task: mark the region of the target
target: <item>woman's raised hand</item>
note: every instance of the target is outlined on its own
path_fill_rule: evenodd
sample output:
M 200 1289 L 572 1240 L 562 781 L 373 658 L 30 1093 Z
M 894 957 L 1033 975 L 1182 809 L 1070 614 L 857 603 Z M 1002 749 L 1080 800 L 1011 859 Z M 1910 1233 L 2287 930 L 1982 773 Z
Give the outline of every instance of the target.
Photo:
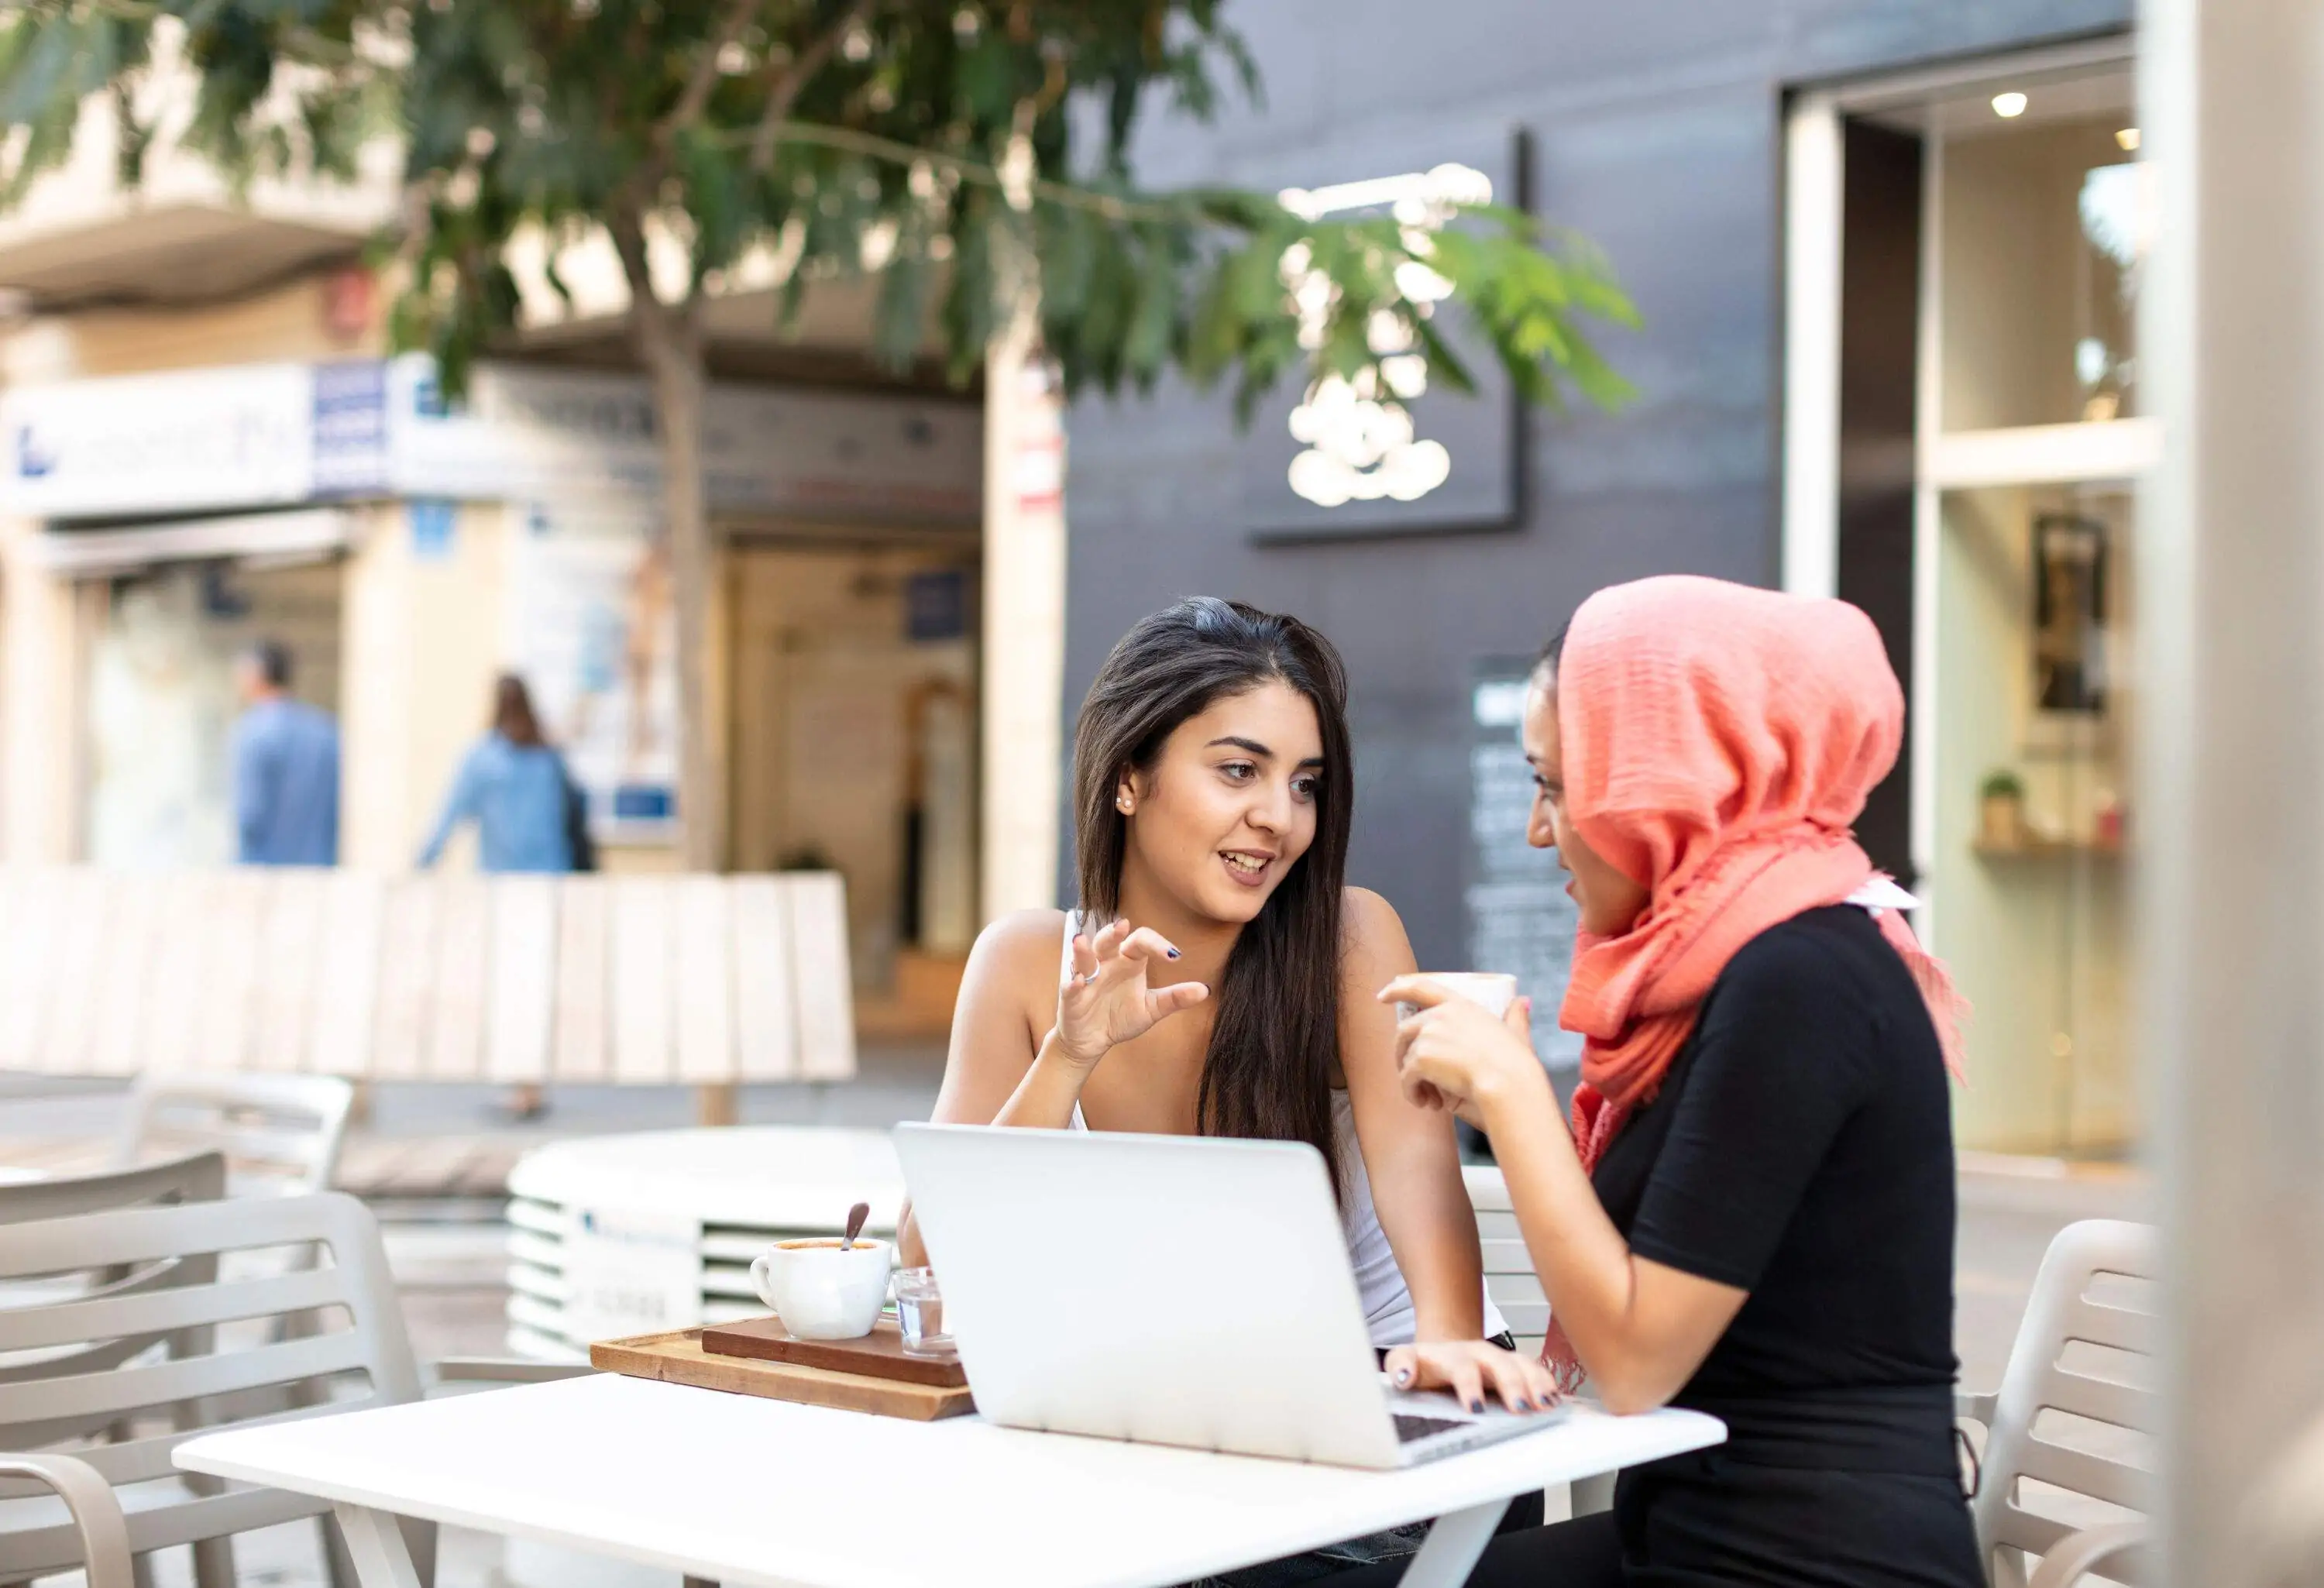
M 1092 935 L 1077 932 L 1071 940 L 1071 965 L 1059 988 L 1056 1035 L 1059 1048 L 1073 1063 L 1093 1066 L 1112 1047 L 1137 1039 L 1162 1020 L 1206 1000 L 1209 989 L 1201 983 L 1187 982 L 1157 988 L 1149 987 L 1149 965 L 1178 959 L 1180 951 L 1150 928 L 1131 928 L 1126 920 L 1117 919 Z

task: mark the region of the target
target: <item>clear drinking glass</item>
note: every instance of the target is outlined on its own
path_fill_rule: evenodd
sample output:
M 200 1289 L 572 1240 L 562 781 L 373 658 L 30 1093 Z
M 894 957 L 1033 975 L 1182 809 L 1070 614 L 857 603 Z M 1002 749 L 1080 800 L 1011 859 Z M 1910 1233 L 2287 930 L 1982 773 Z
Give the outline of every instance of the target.
M 942 1296 L 932 1269 L 923 1267 L 899 1269 L 895 1276 L 894 1289 L 903 1348 L 908 1354 L 930 1357 L 950 1357 L 955 1354 L 954 1342 L 945 1325 Z

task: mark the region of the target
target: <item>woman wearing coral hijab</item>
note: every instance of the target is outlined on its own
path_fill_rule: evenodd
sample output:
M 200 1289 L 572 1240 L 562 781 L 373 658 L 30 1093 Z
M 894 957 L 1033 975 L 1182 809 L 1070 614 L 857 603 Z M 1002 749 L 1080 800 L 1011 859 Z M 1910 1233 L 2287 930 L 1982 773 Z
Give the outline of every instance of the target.
M 1695 578 L 1665 577 L 1600 591 L 1545 655 L 1528 700 L 1523 743 L 1538 786 L 1528 836 L 1571 872 L 1582 930 L 1561 1022 L 1586 1039 L 1570 1134 L 1534 1053 L 1522 1005 L 1505 1022 L 1417 979 L 1395 981 L 1379 996 L 1428 1005 L 1399 1029 L 1399 1071 L 1409 1095 L 1460 1113 L 1489 1133 L 1554 1320 L 1546 1358 L 1571 1387 L 1585 1379 L 1611 1410 L 1694 1407 L 1726 1420 L 1726 1445 L 1624 1473 L 1612 1512 L 1497 1539 L 1471 1584 L 1981 1584 L 1953 1444 L 1952 1257 L 1956 1205 L 1946 1076 L 1955 1044 L 1955 1003 L 1941 968 L 1920 951 L 1893 906 L 1907 900 L 1875 872 L 1849 828 L 1899 750 L 1904 700 L 1873 625 L 1854 607 Z M 1425 1343 L 1390 1353 L 1390 1371 L 1408 1384 L 1443 1382 L 1456 1360 Z

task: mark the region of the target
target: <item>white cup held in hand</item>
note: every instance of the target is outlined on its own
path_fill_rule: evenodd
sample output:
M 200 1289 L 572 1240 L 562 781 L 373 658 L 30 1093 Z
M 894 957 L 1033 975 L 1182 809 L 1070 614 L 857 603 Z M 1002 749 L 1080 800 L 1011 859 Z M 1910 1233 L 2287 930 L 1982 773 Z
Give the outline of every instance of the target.
M 1497 1019 L 1505 1015 L 1517 991 L 1515 975 L 1499 973 L 1423 973 L 1426 980 L 1482 1006 Z M 1419 1005 L 1400 1002 L 1396 1005 L 1399 1020 L 1409 1019 L 1418 1011 Z
M 844 1251 L 836 1237 L 782 1241 L 770 1247 L 752 1262 L 752 1287 L 794 1337 L 804 1340 L 856 1339 L 871 1333 L 885 1306 L 892 1255 L 887 1242 L 861 1240 Z

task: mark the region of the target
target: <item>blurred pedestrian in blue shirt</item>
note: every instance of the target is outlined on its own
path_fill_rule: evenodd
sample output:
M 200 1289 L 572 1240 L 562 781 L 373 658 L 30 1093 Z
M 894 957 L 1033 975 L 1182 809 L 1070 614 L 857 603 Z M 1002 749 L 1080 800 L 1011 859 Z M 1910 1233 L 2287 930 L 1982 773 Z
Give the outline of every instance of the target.
M 422 868 L 435 864 L 455 826 L 472 818 L 479 828 L 479 868 L 487 872 L 563 872 L 583 868 L 586 859 L 575 852 L 585 842 L 576 792 L 561 756 L 544 741 L 525 684 L 513 675 L 503 675 L 496 682 L 492 728 L 466 755 L 436 825 L 419 857 Z
M 292 663 L 285 648 L 269 640 L 254 646 L 237 663 L 237 688 L 245 708 L 235 729 L 234 766 L 238 861 L 248 865 L 329 866 L 337 860 L 340 747 L 337 726 L 331 716 L 289 695 Z

